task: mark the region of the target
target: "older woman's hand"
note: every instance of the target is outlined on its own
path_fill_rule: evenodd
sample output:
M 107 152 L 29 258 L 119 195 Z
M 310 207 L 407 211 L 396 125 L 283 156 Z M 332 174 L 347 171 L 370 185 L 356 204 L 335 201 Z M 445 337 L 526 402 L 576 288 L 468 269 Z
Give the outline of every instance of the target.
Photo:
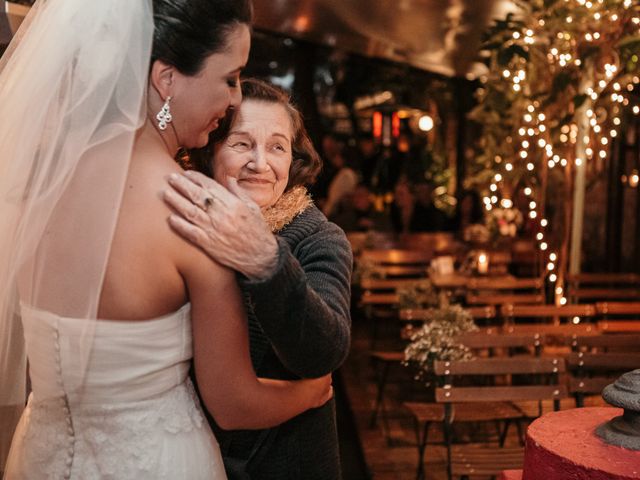
M 267 278 L 277 263 L 277 241 L 264 220 L 259 207 L 239 189 L 236 179 L 229 179 L 229 190 L 210 178 L 198 172 L 188 171 L 184 175 L 174 174 L 169 177 L 168 182 L 174 188 L 164 192 L 164 199 L 177 213 L 170 216 L 169 223 L 179 234 L 202 249 L 212 258 L 218 262 L 239 272 L 252 279 Z

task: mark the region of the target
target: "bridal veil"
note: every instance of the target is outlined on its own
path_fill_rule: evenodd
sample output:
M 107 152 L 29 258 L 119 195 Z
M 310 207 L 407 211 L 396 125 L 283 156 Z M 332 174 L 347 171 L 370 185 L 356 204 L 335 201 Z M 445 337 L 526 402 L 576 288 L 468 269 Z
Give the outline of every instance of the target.
M 146 92 L 153 31 L 152 0 L 37 0 L 0 61 L 0 472 L 4 463 L 15 420 L 24 406 L 27 393 L 23 334 L 20 323 L 20 303 L 63 316 L 86 319 L 82 335 L 70 346 L 83 373 L 90 355 L 101 289 L 126 179 L 134 137 L 146 114 Z M 67 389 L 82 398 L 83 379 L 81 374 Z

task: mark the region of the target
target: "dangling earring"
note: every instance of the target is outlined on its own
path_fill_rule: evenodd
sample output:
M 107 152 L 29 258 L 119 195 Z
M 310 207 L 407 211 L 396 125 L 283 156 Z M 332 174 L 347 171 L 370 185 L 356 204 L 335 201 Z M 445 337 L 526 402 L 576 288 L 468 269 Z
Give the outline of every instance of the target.
M 172 97 L 168 96 L 165 101 L 160 111 L 156 116 L 158 123 L 158 128 L 161 130 L 165 130 L 168 124 L 172 122 L 172 116 L 170 112 L 170 103 Z

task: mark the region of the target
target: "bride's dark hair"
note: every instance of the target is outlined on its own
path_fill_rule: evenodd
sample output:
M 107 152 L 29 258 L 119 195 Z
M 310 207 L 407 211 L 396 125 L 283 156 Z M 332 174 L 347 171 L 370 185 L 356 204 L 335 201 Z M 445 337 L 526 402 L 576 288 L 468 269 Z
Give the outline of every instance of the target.
M 200 71 L 206 58 L 212 54 L 217 53 L 225 48 L 227 36 L 232 29 L 240 24 L 251 25 L 253 13 L 251 0 L 153 0 L 154 32 L 151 60 L 151 65 L 157 59 L 175 67 L 184 75 L 195 75 Z

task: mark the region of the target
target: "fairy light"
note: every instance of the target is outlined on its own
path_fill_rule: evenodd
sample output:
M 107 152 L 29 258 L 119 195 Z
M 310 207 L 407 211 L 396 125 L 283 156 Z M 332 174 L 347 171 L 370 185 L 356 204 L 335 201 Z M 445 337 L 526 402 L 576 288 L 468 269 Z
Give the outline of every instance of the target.
M 496 160 L 494 165 L 505 165 L 489 179 L 489 197 L 484 198 L 485 208 L 510 208 L 513 202 L 499 193 L 503 186 L 509 191 L 508 182 L 520 179 L 532 186 L 539 181 L 536 170 L 540 166 L 551 168 L 569 168 L 569 158 L 577 168 L 583 168 L 595 158 L 606 160 L 611 140 L 621 135 L 622 115 L 626 106 L 636 115 L 640 114 L 640 105 L 634 105 L 627 91 L 633 95 L 634 85 L 640 83 L 640 78 L 631 79 L 627 68 L 637 68 L 638 59 L 636 54 L 630 61 L 616 65 L 619 56 L 599 54 L 606 51 L 619 36 L 615 22 L 619 19 L 620 3 L 607 3 L 603 0 L 563 0 L 567 5 L 562 10 L 566 25 L 551 38 L 543 28 L 552 13 L 535 7 L 532 21 L 525 20 L 522 28 L 510 34 L 514 41 L 509 43 L 523 47 L 526 52 L 536 52 L 536 58 L 532 53 L 527 59 L 516 53 L 509 62 L 509 66 L 492 70 L 491 76 L 497 80 L 504 78 L 500 92 L 507 88 L 512 91 L 513 106 L 510 120 L 517 122 L 516 131 L 507 133 L 505 144 L 516 150 L 504 162 Z M 557 119 L 556 105 L 547 105 L 536 99 L 543 98 L 539 87 L 529 81 L 526 68 L 538 58 L 543 61 L 542 71 L 547 64 L 554 79 L 562 67 L 573 79 L 578 66 L 594 64 L 592 86 L 581 92 L 586 95 L 588 125 L 585 132 L 577 103 L 570 122 L 560 125 L 560 132 L 556 132 Z M 548 221 L 534 199 L 532 188 L 526 187 L 523 191 L 528 198 L 528 216 L 532 219 L 540 218 L 539 226 L 546 232 Z M 549 282 L 555 282 L 559 279 L 555 271 L 559 266 L 557 253 L 552 252 L 545 258 Z M 584 42 L 592 43 L 599 51 L 595 57 L 578 58 L 589 48 Z M 542 231 L 536 234 L 539 251 L 546 251 L 549 246 Z M 633 0 L 623 0 L 625 9 L 635 4 Z M 593 20 L 607 19 L 611 21 L 593 25 Z M 601 169 L 603 165 L 599 160 L 594 163 L 594 168 Z M 557 299 L 566 303 L 566 299 L 561 292 Z M 525 169 L 524 177 L 518 173 L 515 169 Z M 630 23 L 628 14 L 624 19 L 625 27 Z M 582 148 L 583 154 L 576 155 L 576 148 Z M 581 75 L 586 75 L 590 70 L 580 70 Z M 576 10 L 578 4 L 587 10 Z M 551 123 L 546 124 L 548 116 Z

